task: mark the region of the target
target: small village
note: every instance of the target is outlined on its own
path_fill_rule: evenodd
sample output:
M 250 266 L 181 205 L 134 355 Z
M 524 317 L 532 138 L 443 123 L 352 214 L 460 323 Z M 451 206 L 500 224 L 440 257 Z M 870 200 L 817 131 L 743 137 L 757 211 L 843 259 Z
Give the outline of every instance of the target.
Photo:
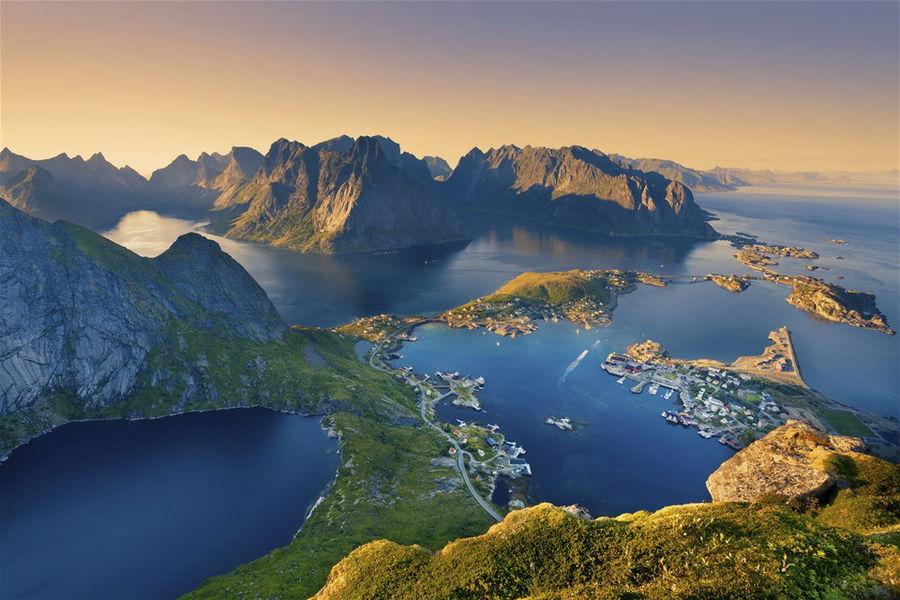
M 482 495 L 490 498 L 497 476 L 515 479 L 532 475 L 531 465 L 522 457 L 526 451 L 524 447 L 506 438 L 495 424 L 483 425 L 457 420 L 457 426 L 436 419 L 435 410 L 439 402 L 447 400 L 455 406 L 481 410 L 478 393 L 486 383 L 485 378 L 464 376 L 457 372 L 438 371 L 433 375 L 416 373 L 411 366 L 394 367 L 389 362 L 401 358 L 397 352 L 404 342 L 413 342 L 417 339 L 409 333 L 415 323 L 394 321 L 386 316 L 367 323 L 376 342 L 367 354 L 370 366 L 389 372 L 401 379 L 416 390 L 422 419 L 428 424 L 442 433 L 449 443 L 447 453 L 458 460 L 458 466 L 471 492 L 480 503 L 484 502 Z M 470 474 L 475 483 L 467 479 Z M 401 326 L 391 330 L 394 325 Z
M 697 366 L 665 358 L 661 352 L 642 354 L 639 347 L 636 355 L 611 353 L 602 366 L 609 374 L 619 377 L 617 382 L 624 385 L 627 381 L 636 382 L 629 389 L 634 393 L 642 393 L 646 387 L 649 393 L 680 404 L 682 408 L 662 410 L 661 417 L 673 424 L 696 428 L 699 436 L 706 438 L 717 438 L 719 442 L 736 450 L 785 422 L 790 414 L 764 389 L 765 385 L 759 379 L 747 374 L 710 366 Z
M 472 329 L 484 328 L 497 335 L 514 338 L 518 335 L 526 335 L 538 330 L 537 320 L 556 322 L 566 320 L 579 324 L 588 329 L 608 324 L 610 320 L 607 309 L 602 302 L 589 298 L 585 298 L 557 305 L 529 301 L 514 297 L 507 298 L 481 298 L 444 314 L 443 318 L 449 327 Z

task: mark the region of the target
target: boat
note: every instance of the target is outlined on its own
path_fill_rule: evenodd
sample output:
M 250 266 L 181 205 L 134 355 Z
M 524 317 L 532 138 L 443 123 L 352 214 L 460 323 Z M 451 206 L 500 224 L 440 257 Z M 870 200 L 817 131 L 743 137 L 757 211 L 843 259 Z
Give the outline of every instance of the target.
M 659 385 L 655 383 L 654 383 L 650 386 L 649 390 L 649 394 L 656 395 L 659 389 Z
M 623 384 L 625 380 L 625 378 L 624 376 L 619 379 L 618 379 L 616 383 L 619 384 Z
M 669 399 L 672 395 L 674 391 L 675 390 L 669 389 L 664 396 L 664 399 Z

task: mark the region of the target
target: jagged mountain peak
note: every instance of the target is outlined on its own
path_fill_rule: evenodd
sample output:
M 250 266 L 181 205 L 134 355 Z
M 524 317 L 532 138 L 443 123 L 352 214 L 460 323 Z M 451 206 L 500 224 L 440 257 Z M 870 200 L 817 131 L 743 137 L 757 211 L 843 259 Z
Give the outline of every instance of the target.
M 449 188 L 469 210 L 514 214 L 551 223 L 613 234 L 656 234 L 710 237 L 716 234 L 706 221 L 704 213 L 694 203 L 690 190 L 655 173 L 646 173 L 624 168 L 605 155 L 576 145 L 557 148 L 505 145 L 485 153 L 475 148 L 462 158 L 447 182 Z

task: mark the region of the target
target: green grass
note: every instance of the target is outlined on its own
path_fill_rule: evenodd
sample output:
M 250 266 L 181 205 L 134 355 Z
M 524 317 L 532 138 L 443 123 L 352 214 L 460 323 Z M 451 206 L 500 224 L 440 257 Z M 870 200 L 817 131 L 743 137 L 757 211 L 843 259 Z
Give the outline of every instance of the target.
M 820 408 L 819 411 L 834 428 L 839 434 L 844 435 L 860 437 L 875 437 L 874 432 L 854 414 L 850 412 L 826 408 Z
M 434 555 L 424 548 L 379 542 L 358 548 L 335 568 L 319 598 L 323 600 L 410 599 L 455 600 L 539 598 L 730 599 L 844 599 L 868 597 L 878 584 L 879 555 L 863 536 L 829 527 L 780 507 L 726 503 L 670 507 L 653 514 L 640 513 L 615 519 L 581 520 L 547 504 L 511 513 L 485 535 L 453 542 Z
M 825 465 L 826 469 L 842 478 L 846 483 L 844 488 L 839 490 L 832 501 L 815 512 L 817 520 L 827 524 L 867 534 L 888 532 L 889 531 L 900 532 L 900 465 L 860 453 L 847 453 L 828 456 Z
M 583 271 L 574 271 L 543 273 L 526 272 L 509 281 L 486 299 L 494 299 L 506 297 L 514 297 L 556 305 L 587 298 L 606 303 L 610 301 L 610 292 L 604 280 L 588 278 Z

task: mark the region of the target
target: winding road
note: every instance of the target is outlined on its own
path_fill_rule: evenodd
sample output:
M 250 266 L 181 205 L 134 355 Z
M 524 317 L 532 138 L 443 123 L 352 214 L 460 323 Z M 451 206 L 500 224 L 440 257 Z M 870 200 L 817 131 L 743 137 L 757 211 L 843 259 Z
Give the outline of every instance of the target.
M 457 467 L 471 495 L 482 508 L 493 518 L 498 522 L 503 521 L 503 517 L 477 492 L 470 479 L 465 463 L 465 457 L 469 456 L 474 460 L 469 453 L 461 448 L 456 439 L 428 418 L 428 404 L 426 392 L 418 380 L 405 379 L 411 383 L 415 383 L 419 399 L 421 418 L 426 424 L 447 439 L 457 451 Z M 389 373 L 389 368 L 382 362 L 375 360 L 381 353 L 383 343 L 379 342 L 373 346 L 369 359 L 369 365 L 374 368 Z M 420 323 L 414 323 L 397 330 L 389 337 L 392 338 L 402 332 L 410 329 Z M 451 392 L 447 393 L 435 399 L 435 403 L 449 396 Z

